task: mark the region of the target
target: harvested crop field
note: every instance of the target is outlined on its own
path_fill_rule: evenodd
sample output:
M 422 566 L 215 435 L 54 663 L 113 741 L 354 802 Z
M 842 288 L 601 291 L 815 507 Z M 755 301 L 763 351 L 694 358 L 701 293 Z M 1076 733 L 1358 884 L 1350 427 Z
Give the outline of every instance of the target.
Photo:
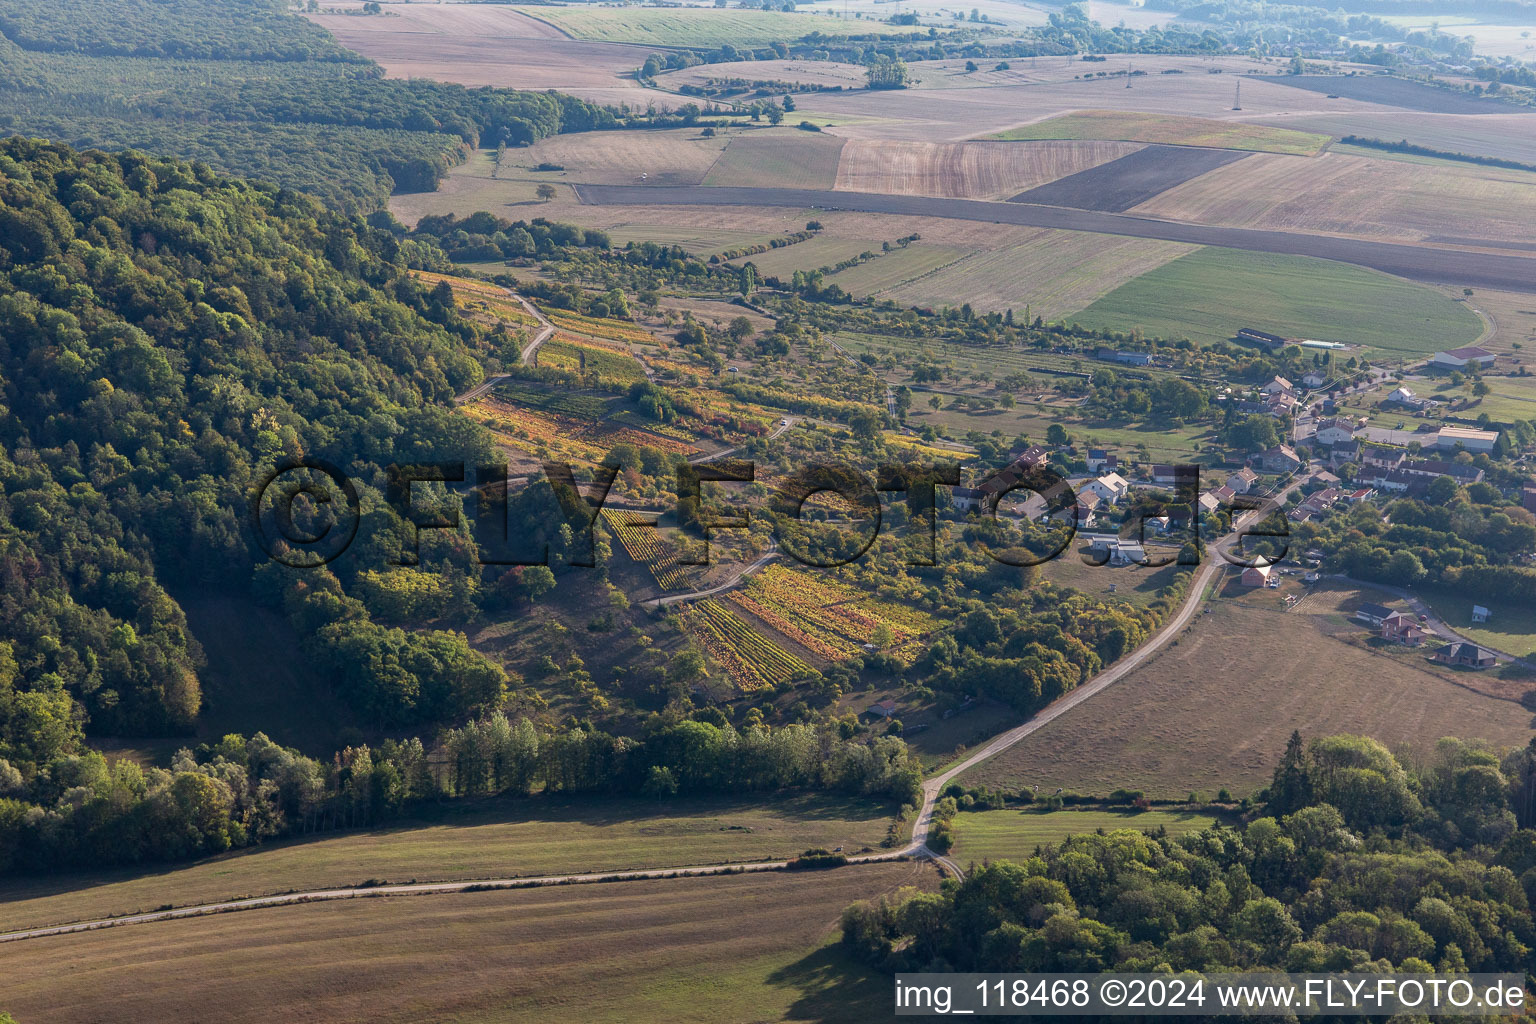
M 604 42 L 676 47 L 765 46 L 775 41 L 796 40 L 816 32 L 829 36 L 906 34 L 910 28 L 875 22 L 849 22 L 836 18 L 775 11 L 742 9 L 605 7 L 585 4 L 570 6 L 542 6 L 516 10 L 548 23 L 573 38 Z
M 1374 112 L 1312 115 L 1274 120 L 1276 124 L 1340 136 L 1350 134 L 1393 141 L 1404 139 L 1414 144 L 1445 151 L 1491 156 L 1536 164 L 1536 132 L 1531 131 L 1533 123 L 1528 115 L 1498 113 L 1473 117 L 1417 113 L 1382 109 Z
M 687 99 L 645 90 L 630 75 L 644 60 L 650 49 L 620 44 L 574 40 L 550 25 L 507 6 L 481 3 L 390 4 L 388 17 L 312 15 L 312 19 L 328 30 L 345 46 L 379 62 L 391 77 L 435 79 L 473 87 L 487 85 L 538 90 L 554 89 L 595 102 L 643 104 L 653 102 L 662 107 L 681 106 Z
M 1190 222 L 1394 238 L 1417 241 L 1445 234 L 1449 224 L 1465 245 L 1473 239 L 1529 241 L 1531 223 L 1536 220 L 1536 173 L 1473 166 L 1449 166 L 1442 162 L 1431 166 L 1331 152 L 1318 160 L 1260 153 L 1172 188 L 1135 208 L 1137 214 Z
M 1191 251 L 1193 247 L 1179 243 L 1040 229 L 1025 241 L 1001 249 L 978 252 L 880 293 L 882 298 L 891 298 L 904 305 L 940 307 L 968 302 L 979 311 L 996 311 L 1011 308 L 1021 313 L 1028 304 L 1032 314 L 1054 319 L 1076 312 L 1115 288 Z
M 733 140 L 726 135 L 705 138 L 695 128 L 663 131 L 610 131 L 564 134 L 548 137 L 526 149 L 508 150 L 500 176 L 532 174 L 538 180 L 623 184 L 637 182 L 644 173 L 647 180 L 662 184 L 699 184 L 714 161 Z M 564 172 L 533 172 L 540 163 L 561 165 Z
M 1173 261 L 1119 287 L 1071 317 L 1082 326 L 1174 338 L 1187 337 L 1201 344 L 1227 340 L 1246 324 L 1260 322 L 1281 335 L 1369 346 L 1402 359 L 1477 340 L 1483 324 L 1473 312 L 1435 289 L 1366 269 L 1324 260 L 1207 247 Z
M 28 941 L 6 947 L 6 1009 L 25 1021 L 248 1022 L 315 1020 L 334 1022 L 485 1020 L 630 1024 L 738 1020 L 851 1020 L 889 996 L 889 978 L 861 970 L 830 947 L 843 906 L 909 885 L 935 889 L 937 874 L 923 863 L 899 862 L 816 872 L 780 872 L 317 903 L 141 925 Z
M 1115 160 L 1046 184 L 1014 196 L 1008 201 L 1118 212 L 1125 211 L 1178 185 L 1218 168 L 1242 159 L 1249 154 L 1227 150 L 1155 145 L 1149 146 Z
M 1429 113 L 1464 115 L 1497 114 L 1517 114 L 1536 115 L 1536 110 L 1523 109 L 1490 97 L 1484 98 L 1386 75 L 1324 75 L 1283 76 L 1274 80 L 1281 85 L 1345 98 Z
M 1346 619 L 1362 598 L 1351 589 L 1324 589 L 1287 613 L 1274 592 L 1220 598 L 1178 641 L 1094 699 L 1056 719 L 1012 749 L 964 774 L 960 781 L 1016 788 L 1024 784 L 1104 794 L 1121 787 L 1143 789 L 1155 797 L 1181 798 L 1192 790 L 1209 796 L 1224 786 L 1241 796 L 1266 784 L 1292 730 L 1308 738 L 1344 732 L 1373 736 L 1390 746 L 1407 742 L 1424 751 L 1443 735 L 1486 739 L 1496 744 L 1523 745 L 1531 738 L 1531 714 L 1514 703 L 1474 692 L 1427 666 L 1418 652 L 1382 654 L 1350 641 L 1365 633 Z
M 750 186 L 816 188 L 832 188 L 836 178 L 844 140 L 828 135 L 785 128 L 756 130 L 734 137 L 708 171 L 703 183 L 713 186 Z
M 248 895 L 358 885 L 367 879 L 445 881 L 668 867 L 785 858 L 812 846 L 860 848 L 879 844 L 891 822 L 890 808 L 859 798 L 796 795 L 780 798 L 688 797 L 662 805 L 646 801 L 569 798 L 497 799 L 461 805 L 423 806 L 419 818 L 395 821 L 385 827 L 278 842 L 158 870 L 129 869 L 8 879 L 0 910 L 0 931 L 151 911 L 164 904 L 184 906 Z
M 1098 139 L 1132 141 L 1173 146 L 1190 146 L 1310 155 L 1330 140 L 1327 136 L 1235 121 L 1219 121 L 1205 118 L 1150 114 L 1117 110 L 1085 110 L 1010 129 L 988 136 L 993 139 L 1008 141 L 1055 139 Z
M 958 199 L 766 187 L 743 188 L 612 186 L 576 186 L 581 203 L 600 206 L 637 204 L 759 209 L 777 206 L 805 210 L 843 210 L 903 216 L 936 217 L 994 225 L 977 231 L 978 239 L 986 239 L 998 230 L 996 225 L 1031 226 L 1220 246 L 1252 252 L 1287 254 L 1351 263 L 1416 280 L 1520 291 L 1536 291 L 1536 259 L 1509 252 L 1481 252 L 1295 232 L 1173 222 L 1106 212 Z
M 903 141 L 850 140 L 843 148 L 834 187 L 843 190 L 965 198 L 995 199 L 1117 160 L 1137 151 L 1133 143 L 1055 141 L 1014 144 L 975 142 L 941 144 Z

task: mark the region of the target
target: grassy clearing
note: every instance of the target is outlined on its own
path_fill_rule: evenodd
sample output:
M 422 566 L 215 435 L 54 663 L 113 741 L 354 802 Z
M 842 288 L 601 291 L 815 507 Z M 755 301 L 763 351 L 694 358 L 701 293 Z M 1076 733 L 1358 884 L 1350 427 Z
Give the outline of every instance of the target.
M 22 1020 L 206 1020 L 213 1005 L 220 1021 L 324 1020 L 329 1022 L 538 1021 L 542 1024 L 627 1024 L 742 1020 L 869 1021 L 872 1007 L 888 1008 L 890 981 L 848 961 L 832 943 L 843 906 L 907 886 L 936 887 L 936 874 L 924 864 L 897 863 L 849 867 L 827 872 L 773 873 L 310 904 L 129 927 L 20 943 L 6 948 L 6 1008 Z
M 1436 290 L 1374 271 L 1326 260 L 1207 247 L 1170 262 L 1123 285 L 1069 318 L 1085 326 L 1174 338 L 1187 337 L 1203 344 L 1228 339 L 1243 326 L 1256 326 L 1283 335 L 1363 345 L 1404 358 L 1473 342 L 1483 330 L 1477 315 Z
M 1071 835 L 1121 829 L 1153 831 L 1164 827 L 1173 836 L 1200 831 L 1214 824 L 1217 819 L 1212 815 L 1180 810 L 1089 810 L 1067 809 L 1045 813 L 1007 809 L 974 812 L 961 812 L 954 819 L 956 843 L 952 856 L 959 862 L 1006 859 L 1021 861 L 1033 855 L 1037 846 L 1053 846 Z
M 518 8 L 522 13 L 547 22 L 578 39 L 607 42 L 690 47 L 718 47 L 728 43 L 737 46 L 763 46 L 776 41 L 795 40 L 815 32 L 835 37 L 857 34 L 893 35 L 911 33 L 911 28 L 866 21 L 844 21 L 837 18 L 773 11 L 700 9 L 614 8 L 587 5 L 568 7 L 540 7 Z
M 152 910 L 164 904 L 187 905 L 232 897 L 355 884 L 372 878 L 402 881 L 454 880 L 680 866 L 781 858 L 815 846 L 857 848 L 879 845 L 891 820 L 890 809 L 873 801 L 809 795 L 766 801 L 760 798 L 690 798 L 661 803 L 637 800 L 509 799 L 423 810 L 424 818 L 379 829 L 282 843 L 150 873 L 121 871 L 13 880 L 0 900 L 0 930 Z
M 1052 118 L 987 136 L 1000 141 L 1069 140 L 1110 140 L 1308 155 L 1317 153 L 1330 139 L 1327 135 L 1230 121 L 1111 110 L 1087 110 Z
M 883 255 L 878 259 L 842 271 L 831 277 L 830 281 L 839 285 L 851 294 L 861 297 L 898 287 L 955 262 L 968 254 L 967 250 L 944 246 L 936 246 L 917 242 Z
M 1474 642 L 1522 657 L 1536 654 L 1536 609 L 1499 601 L 1494 594 L 1476 601 L 1461 594 L 1434 587 L 1419 587 L 1415 592 L 1452 628 Z M 1491 621 L 1474 625 L 1470 619 L 1473 603 L 1484 604 L 1492 613 Z
M 608 230 L 611 238 L 618 245 L 634 242 L 652 242 L 663 245 L 676 245 L 697 256 L 704 256 L 733 249 L 770 242 L 777 235 L 724 229 L 714 230 L 676 224 L 660 225 L 637 223 L 625 223 Z
M 1486 674 L 1474 679 L 1430 666 L 1420 652 L 1375 650 L 1360 643 L 1366 633 L 1347 619 L 1362 600 L 1383 600 L 1380 595 L 1326 586 L 1286 613 L 1279 594 L 1301 592 L 1289 583 L 1285 591 L 1237 592 L 1228 587 L 1186 633 L 1104 693 L 1055 720 L 1003 754 L 968 771 L 960 781 L 1017 788 L 1026 784 L 1104 794 L 1120 787 L 1142 789 L 1156 797 L 1180 799 L 1193 790 L 1208 797 L 1224 786 L 1241 795 L 1265 786 L 1293 728 L 1308 738 L 1342 732 L 1370 735 L 1390 745 L 1406 743 L 1423 750 L 1447 735 L 1514 745 L 1531 739 L 1531 715 L 1513 702 L 1470 690 L 1466 684 L 1494 684 Z
M 1123 601 L 1145 607 L 1157 597 L 1159 591 L 1173 582 L 1179 570 L 1174 565 L 1158 568 L 1093 566 L 1083 563 L 1078 550 L 1083 546 L 1075 543 L 1072 549 L 1042 566 L 1044 578 L 1055 584 L 1072 588 L 1099 598 Z M 1149 556 L 1155 559 L 1160 558 L 1169 552 L 1154 549 Z

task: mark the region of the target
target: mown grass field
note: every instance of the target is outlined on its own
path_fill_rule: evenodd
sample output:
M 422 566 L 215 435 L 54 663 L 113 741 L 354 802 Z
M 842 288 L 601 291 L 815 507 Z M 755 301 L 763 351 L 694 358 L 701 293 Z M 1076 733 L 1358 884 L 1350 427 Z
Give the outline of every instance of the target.
M 989 135 L 989 140 L 1018 141 L 1062 139 L 1085 140 L 1111 140 L 1309 155 L 1316 153 L 1330 140 L 1328 135 L 1224 120 L 1112 110 L 1086 110 L 1051 118 Z
M 1207 247 L 1163 265 L 1111 291 L 1068 319 L 1089 327 L 1175 338 L 1186 337 L 1204 344 L 1228 339 L 1246 325 L 1283 335 L 1363 345 L 1402 359 L 1472 342 L 1482 333 L 1482 323 L 1473 312 L 1435 289 L 1362 268 L 1319 259 Z
M 1348 588 L 1325 587 L 1287 613 L 1277 592 L 1223 592 L 1189 630 L 1143 665 L 1092 700 L 1064 714 L 1016 746 L 965 773 L 959 781 L 1015 789 L 1028 784 L 1104 795 L 1118 788 L 1142 789 L 1154 797 L 1178 799 L 1193 791 L 1209 797 L 1225 786 L 1240 797 L 1266 785 L 1293 729 L 1308 738 L 1346 732 L 1372 736 L 1391 746 L 1406 743 L 1427 751 L 1442 736 L 1486 739 L 1498 745 L 1524 745 L 1531 737 L 1532 716 L 1515 702 L 1478 693 L 1465 684 L 1495 684 L 1486 674 L 1475 680 L 1429 666 L 1420 652 L 1380 652 L 1359 644 L 1366 633 L 1347 618 L 1362 600 L 1383 600 Z
M 835 265 L 843 260 L 854 258 L 865 252 L 880 252 L 881 244 L 880 240 L 837 237 L 819 233 L 810 239 L 790 245 L 774 248 L 733 261 L 737 267 L 749 262 L 755 265 L 760 275 L 766 277 L 776 277 L 788 281 L 796 270 L 810 271 Z
M 713 186 L 831 189 L 837 177 L 840 155 L 845 140 L 823 133 L 803 131 L 796 128 L 782 127 L 775 129 L 756 129 L 735 136 L 709 169 L 702 183 Z
M 882 255 L 877 259 L 843 270 L 828 279 L 858 297 L 875 294 L 900 286 L 934 272 L 966 256 L 967 250 L 946 246 L 930 245 L 919 241 Z
M 1475 601 L 1462 594 L 1434 587 L 1418 587 L 1415 591 L 1449 626 L 1472 641 L 1518 656 L 1536 655 L 1536 610 L 1509 602 L 1500 601 L 1497 595 L 1490 595 Z M 1489 623 L 1472 624 L 1471 609 L 1474 603 L 1487 606 L 1492 614 Z
M 775 11 L 702 9 L 614 8 L 584 5 L 569 7 L 539 7 L 517 8 L 520 12 L 553 25 L 575 38 L 593 41 L 687 47 L 763 46 L 776 41 L 792 41 L 818 31 L 833 38 L 856 34 L 892 35 L 912 32 L 911 28 L 870 21 L 844 21 L 838 18 Z
M 398 882 L 469 879 L 680 866 L 782 858 L 812 847 L 877 848 L 891 820 L 891 809 L 871 801 L 836 797 L 799 796 L 770 801 L 759 798 L 691 798 L 671 801 L 510 799 L 447 806 L 419 820 L 390 823 L 387 827 L 278 843 L 184 866 L 12 879 L 0 897 L 0 931 L 214 901 L 229 897 L 358 884 L 371 878 Z
M 1150 832 L 1164 827 L 1172 836 L 1200 831 L 1214 824 L 1217 819 L 1212 815 L 1180 810 L 1136 810 L 1066 809 L 1044 813 L 1016 809 L 958 812 L 953 822 L 956 841 L 951 856 L 959 863 L 1006 859 L 1018 862 L 1032 856 L 1037 846 L 1048 847 L 1059 843 L 1070 835 L 1124 829 Z
M 904 886 L 937 887 L 937 874 L 925 864 L 902 862 L 815 872 L 785 872 L 319 903 L 133 926 L 23 942 L 6 947 L 3 1000 L 19 1021 L 217 1020 L 234 1024 L 305 1020 L 333 1022 L 538 1021 L 542 1024 L 630 1024 L 759 1020 L 866 1022 L 889 1011 L 890 979 L 849 962 L 834 942 L 841 909 L 855 900 L 877 898 Z
M 904 305 L 939 307 L 969 302 L 980 311 L 996 311 L 1012 308 L 1019 314 L 1029 305 L 1032 314 L 1052 319 L 1074 319 L 1072 315 L 1119 287 L 1193 250 L 1189 245 L 1159 240 L 1122 238 L 1089 233 L 1039 229 L 1023 242 L 1003 248 L 979 251 L 927 274 L 891 288 L 887 296 Z

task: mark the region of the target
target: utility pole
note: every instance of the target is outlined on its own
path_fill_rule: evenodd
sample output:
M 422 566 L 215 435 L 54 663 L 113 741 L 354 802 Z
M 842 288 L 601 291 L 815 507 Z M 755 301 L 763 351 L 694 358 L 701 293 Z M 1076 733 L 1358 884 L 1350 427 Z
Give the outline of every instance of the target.
M 1240 98 L 1240 90 L 1241 82 L 1239 78 L 1236 84 L 1233 110 L 1238 111 L 1242 110 Z

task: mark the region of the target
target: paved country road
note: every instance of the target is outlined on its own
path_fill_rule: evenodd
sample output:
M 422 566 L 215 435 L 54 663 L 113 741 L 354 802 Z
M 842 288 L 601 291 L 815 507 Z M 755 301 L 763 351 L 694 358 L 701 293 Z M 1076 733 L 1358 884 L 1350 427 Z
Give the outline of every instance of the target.
M 573 185 L 580 201 L 593 205 L 697 205 L 795 207 L 937 217 L 1148 238 L 1282 254 L 1309 256 L 1359 265 L 1414 280 L 1536 293 L 1536 254 L 1489 253 L 1293 232 L 1183 223 L 1124 214 L 1015 203 L 839 191 L 779 188 L 620 185 Z

